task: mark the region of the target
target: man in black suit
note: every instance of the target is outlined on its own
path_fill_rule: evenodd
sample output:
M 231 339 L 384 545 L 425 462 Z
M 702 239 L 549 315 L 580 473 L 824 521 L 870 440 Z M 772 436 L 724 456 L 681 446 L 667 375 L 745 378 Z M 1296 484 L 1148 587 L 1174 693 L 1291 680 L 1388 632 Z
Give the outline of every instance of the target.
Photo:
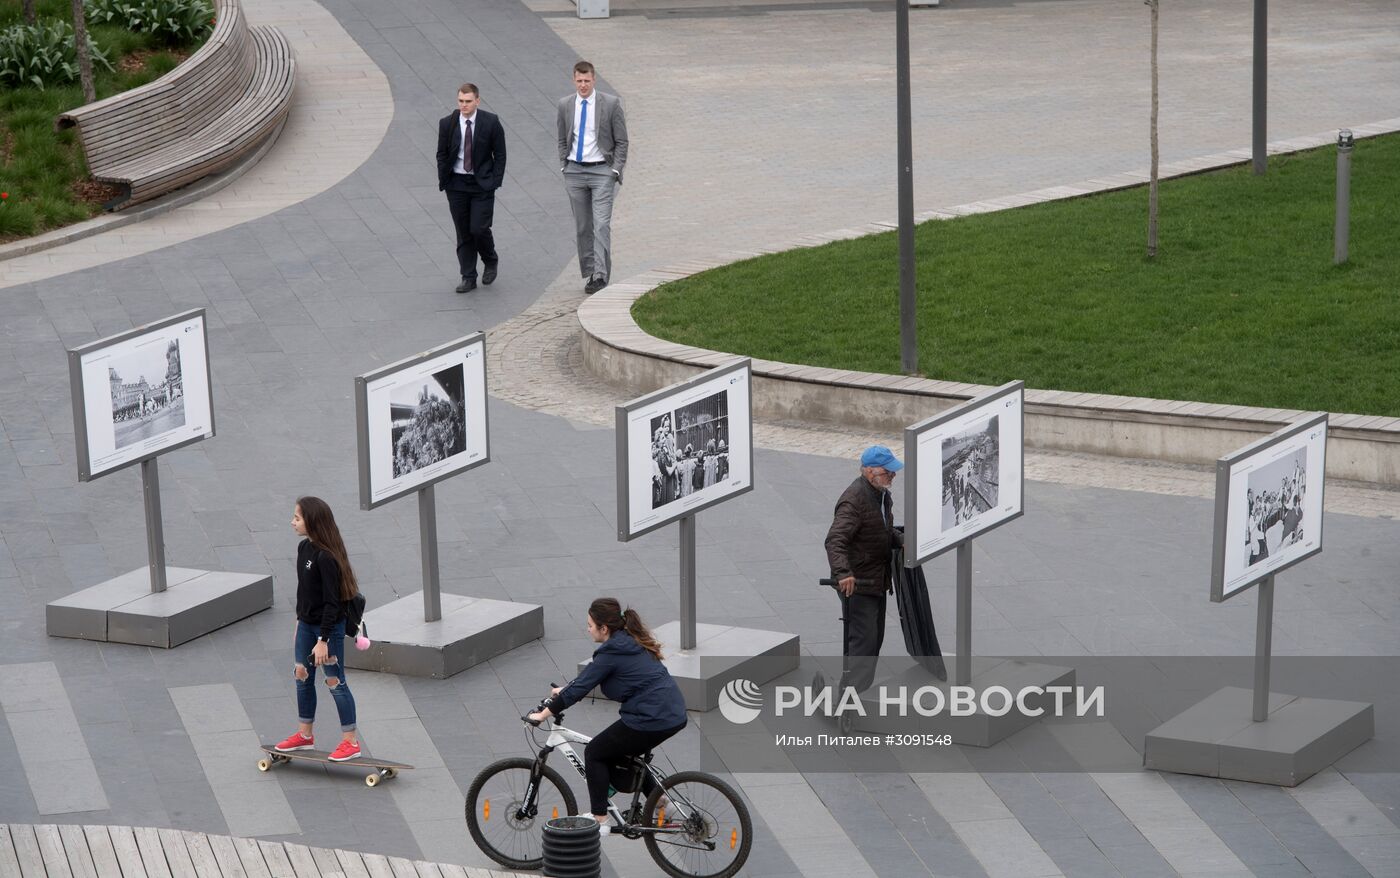
M 506 149 L 503 129 L 497 116 L 479 108 L 479 90 L 474 84 L 466 83 L 459 88 L 457 96 L 458 109 L 440 120 L 436 157 L 440 192 L 445 190 L 456 232 L 456 249 L 462 282 L 456 287 L 456 293 L 466 293 L 476 288 L 476 262 L 479 255 L 483 264 L 482 283 L 489 286 L 497 277 L 498 259 L 491 230 L 494 207 L 494 194 L 504 180 L 506 164 Z

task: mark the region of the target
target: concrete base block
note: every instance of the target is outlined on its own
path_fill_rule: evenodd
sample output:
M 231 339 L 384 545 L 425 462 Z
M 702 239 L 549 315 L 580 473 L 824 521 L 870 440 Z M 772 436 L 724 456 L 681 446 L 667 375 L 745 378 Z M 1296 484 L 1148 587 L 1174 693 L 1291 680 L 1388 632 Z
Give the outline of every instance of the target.
M 442 619 L 432 622 L 424 622 L 423 595 L 420 591 L 366 612 L 365 619 L 372 646 L 364 652 L 347 646 L 345 659 L 348 668 L 443 679 L 544 636 L 543 606 L 441 593 Z
M 165 592 L 151 593 L 149 571 L 144 567 L 49 603 L 45 609 L 48 635 L 165 648 L 171 648 L 238 621 L 273 606 L 272 576 L 166 567 L 167 587 Z
M 680 650 L 681 630 L 679 620 L 654 627 L 653 634 L 663 645 L 664 663 L 681 690 L 688 710 L 707 711 L 717 708 L 720 693 L 726 684 L 736 679 L 746 679 L 760 685 L 794 670 L 799 666 L 800 640 L 796 634 L 709 624 L 696 624 L 696 648 L 689 650 Z M 581 662 L 578 667 L 581 671 L 588 662 Z
M 977 694 L 975 712 L 965 716 L 953 716 L 947 707 L 949 690 L 953 683 L 936 681 L 923 667 L 916 666 L 891 677 L 879 679 L 861 695 L 866 716 L 853 716 L 853 728 L 859 732 L 949 734 L 954 743 L 987 748 L 1039 721 L 1039 717 L 1025 715 L 1013 704 L 1010 711 L 998 717 L 981 710 L 980 694 L 991 686 L 1003 687 L 1014 697 L 1027 687 L 1074 686 L 1076 681 L 1074 668 L 988 657 L 973 657 L 970 686 Z M 945 709 L 936 716 L 924 717 L 910 710 L 908 716 L 881 714 L 879 694 L 881 686 L 890 697 L 902 686 L 907 693 L 932 685 L 943 692 Z M 1040 709 L 1052 715 L 1056 700 L 1053 694 L 1043 693 L 1025 698 L 1026 707 L 1031 710 Z M 955 671 L 956 658 L 951 655 L 944 655 L 949 675 Z M 1074 703 L 1072 695 L 1066 701 L 1072 708 Z M 932 704 L 931 695 L 923 703 Z
M 1309 698 L 1270 693 L 1268 719 L 1258 724 L 1252 721 L 1253 693 L 1245 688 L 1225 687 L 1153 730 L 1145 738 L 1144 765 L 1150 769 L 1287 786 L 1301 783 L 1374 736 L 1374 708 L 1368 703 Z

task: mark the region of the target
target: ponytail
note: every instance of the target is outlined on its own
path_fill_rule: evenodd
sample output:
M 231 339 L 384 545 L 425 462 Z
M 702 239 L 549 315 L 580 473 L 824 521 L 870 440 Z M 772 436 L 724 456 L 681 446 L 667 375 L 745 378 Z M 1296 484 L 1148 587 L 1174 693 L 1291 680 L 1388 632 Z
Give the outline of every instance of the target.
M 655 637 L 634 609 L 628 608 L 624 611 L 616 598 L 597 598 L 589 607 L 588 614 L 596 625 L 606 628 L 610 634 L 623 629 L 658 661 L 663 659 L 661 644 Z
M 637 612 L 629 607 L 622 613 L 626 632 L 631 636 L 658 661 L 663 659 L 661 644 L 643 622 Z

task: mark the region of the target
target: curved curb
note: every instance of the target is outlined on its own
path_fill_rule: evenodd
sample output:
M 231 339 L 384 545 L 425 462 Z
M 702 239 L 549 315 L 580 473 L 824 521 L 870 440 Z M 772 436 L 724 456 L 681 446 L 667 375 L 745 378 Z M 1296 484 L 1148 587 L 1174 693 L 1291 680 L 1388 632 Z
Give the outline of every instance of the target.
M 128 211 L 106 214 L 35 236 L 0 245 L 0 261 L 39 252 L 143 221 L 210 196 L 234 182 L 255 166 L 277 141 L 286 124 L 285 116 L 274 130 L 252 151 L 224 170 L 207 176 L 192 184 L 142 204 Z
M 1037 448 L 1208 465 L 1239 445 L 1275 430 L 1305 413 L 1300 411 L 1050 390 L 1026 391 L 1026 445 Z M 735 355 L 670 342 L 648 335 L 631 316 L 632 303 L 661 284 L 746 258 L 887 231 L 897 225 L 883 221 L 830 234 L 804 236 L 787 246 L 727 254 L 708 262 L 691 261 L 655 270 L 613 285 L 584 302 L 579 309 L 584 364 L 594 376 L 639 394 L 677 382 L 732 359 Z M 807 366 L 753 359 L 755 416 L 830 423 L 882 432 L 896 431 L 991 389 L 984 386 L 913 377 Z M 1332 415 L 1327 470 L 1330 476 L 1400 488 L 1400 418 L 1345 414 Z M 1142 185 L 1147 174 L 1127 173 L 924 213 L 916 221 L 981 213 Z M 1246 148 L 1161 166 L 1161 178 L 1183 176 L 1245 163 L 1252 157 Z M 1300 151 L 1334 143 L 1334 130 L 1270 144 L 1270 154 Z M 1400 131 L 1400 117 L 1351 129 L 1359 139 Z

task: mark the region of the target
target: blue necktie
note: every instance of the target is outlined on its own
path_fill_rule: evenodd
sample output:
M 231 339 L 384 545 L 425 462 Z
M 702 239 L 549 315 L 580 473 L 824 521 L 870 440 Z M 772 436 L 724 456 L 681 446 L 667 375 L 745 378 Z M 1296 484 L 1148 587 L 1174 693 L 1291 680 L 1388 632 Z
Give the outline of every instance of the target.
M 576 162 L 582 163 L 583 159 L 584 137 L 586 129 L 587 111 L 587 99 L 581 100 L 581 111 L 577 141 Z

